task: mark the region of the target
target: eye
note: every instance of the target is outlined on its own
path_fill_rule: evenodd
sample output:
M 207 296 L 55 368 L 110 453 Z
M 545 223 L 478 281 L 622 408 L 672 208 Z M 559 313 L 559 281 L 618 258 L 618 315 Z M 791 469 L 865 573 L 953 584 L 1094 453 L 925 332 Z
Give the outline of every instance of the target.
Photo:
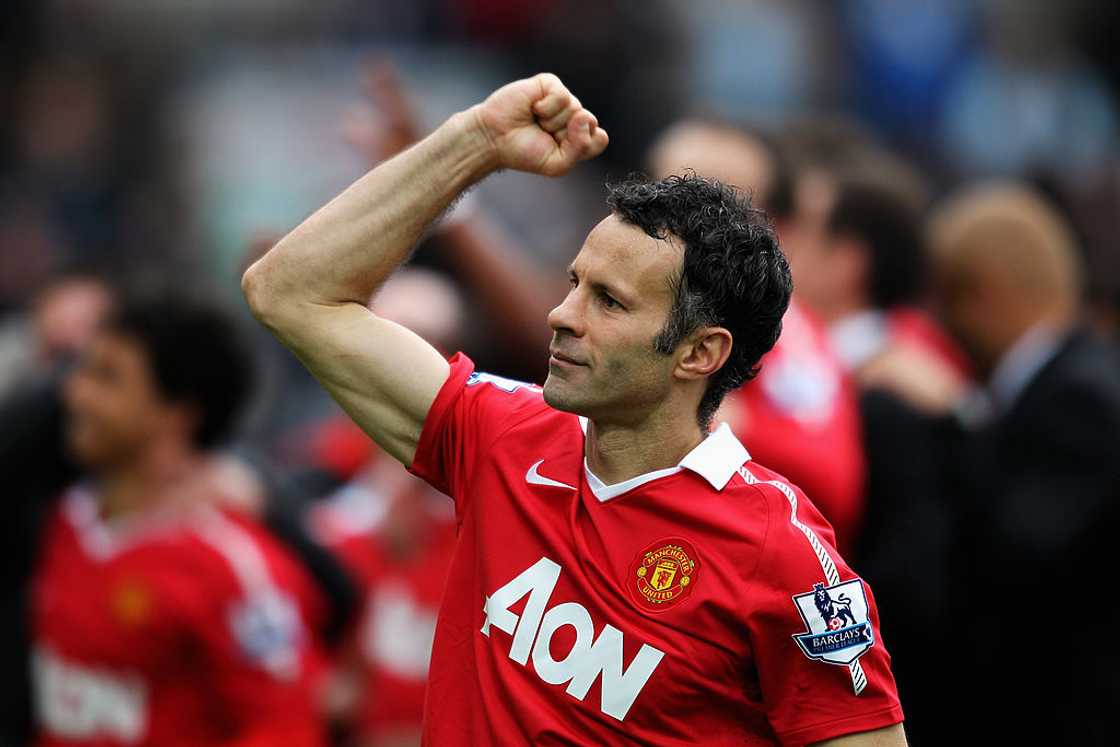
M 604 292 L 600 294 L 602 302 L 609 308 L 622 308 L 621 304 L 619 303 L 608 294 Z

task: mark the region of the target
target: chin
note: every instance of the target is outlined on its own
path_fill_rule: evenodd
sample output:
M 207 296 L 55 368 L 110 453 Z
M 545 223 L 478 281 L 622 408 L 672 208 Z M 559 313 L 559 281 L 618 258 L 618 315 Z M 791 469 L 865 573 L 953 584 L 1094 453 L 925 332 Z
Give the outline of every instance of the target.
M 73 461 L 87 471 L 96 471 L 108 461 L 107 457 L 96 448 L 88 444 L 84 443 L 79 439 L 71 439 L 67 445 L 67 452 Z
M 66 442 L 66 451 L 73 461 L 87 471 L 94 472 L 111 467 L 121 461 L 120 456 L 115 449 L 111 447 L 108 439 L 97 437 L 92 433 L 83 429 L 75 429 L 69 433 Z
M 568 393 L 564 391 L 566 387 L 564 383 L 559 382 L 550 374 L 542 386 L 542 392 L 543 398 L 548 405 L 557 410 L 571 412 L 578 414 L 582 414 L 577 403 Z

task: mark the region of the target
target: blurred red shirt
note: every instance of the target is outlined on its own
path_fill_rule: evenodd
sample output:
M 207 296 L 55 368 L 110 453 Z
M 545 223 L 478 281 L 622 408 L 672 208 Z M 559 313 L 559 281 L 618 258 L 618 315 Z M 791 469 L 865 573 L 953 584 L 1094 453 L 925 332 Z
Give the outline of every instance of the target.
M 436 619 L 456 541 L 455 513 L 447 499 L 381 451 L 371 450 L 373 457 L 348 483 L 316 508 L 311 520 L 318 537 L 337 553 L 361 585 L 364 605 L 355 627 L 352 644 L 344 648 L 344 655 L 354 659 L 343 664 L 356 665 L 361 692 L 355 724 L 362 745 L 398 744 L 410 737 L 419 740 L 432 643 L 436 630 Z
M 863 518 L 865 466 L 856 389 L 832 351 L 825 327 L 802 305 L 793 300 L 784 318 L 782 333 L 775 347 L 762 359 L 758 378 L 728 395 L 715 420 L 726 420 L 756 459 L 802 488 L 834 528 L 840 555 L 850 556 Z
M 310 636 L 305 601 L 314 597 L 303 569 L 261 528 L 242 515 L 207 504 L 156 508 L 108 523 L 100 518 L 97 500 L 89 489 L 78 486 L 64 496 L 49 523 L 32 588 L 33 674 L 39 747 L 149 745 L 163 747 L 318 747 L 324 744 L 312 692 L 323 662 Z
M 454 512 L 448 499 L 409 474 L 391 458 L 379 453 L 378 462 L 390 462 L 406 481 L 396 484 L 396 495 L 387 496 L 362 484 L 361 479 L 341 489 L 317 515 L 316 527 L 361 583 L 364 601 L 351 645 L 345 648 L 358 666 L 361 692 L 355 725 L 362 744 L 394 743 L 407 736 L 419 739 L 436 619 L 456 541 Z

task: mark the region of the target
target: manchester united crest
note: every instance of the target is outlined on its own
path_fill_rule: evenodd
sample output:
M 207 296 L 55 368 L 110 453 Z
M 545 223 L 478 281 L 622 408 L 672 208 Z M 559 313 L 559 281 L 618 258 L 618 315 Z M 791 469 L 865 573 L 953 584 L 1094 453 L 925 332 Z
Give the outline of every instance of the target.
M 647 610 L 657 612 L 664 611 L 686 598 L 696 583 L 700 560 L 695 550 L 689 542 L 681 538 L 667 538 L 653 543 L 637 555 L 630 567 L 627 582 L 631 595 L 638 604 Z

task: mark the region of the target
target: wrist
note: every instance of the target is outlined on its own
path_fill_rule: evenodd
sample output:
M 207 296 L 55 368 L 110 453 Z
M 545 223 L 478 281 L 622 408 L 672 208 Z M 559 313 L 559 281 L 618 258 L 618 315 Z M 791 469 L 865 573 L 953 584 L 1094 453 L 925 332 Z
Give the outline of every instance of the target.
M 479 107 L 475 105 L 468 109 L 452 115 L 444 124 L 455 144 L 455 148 L 462 156 L 468 172 L 473 180 L 479 180 L 500 168 L 500 163 L 496 146 L 481 120 L 479 113 Z

